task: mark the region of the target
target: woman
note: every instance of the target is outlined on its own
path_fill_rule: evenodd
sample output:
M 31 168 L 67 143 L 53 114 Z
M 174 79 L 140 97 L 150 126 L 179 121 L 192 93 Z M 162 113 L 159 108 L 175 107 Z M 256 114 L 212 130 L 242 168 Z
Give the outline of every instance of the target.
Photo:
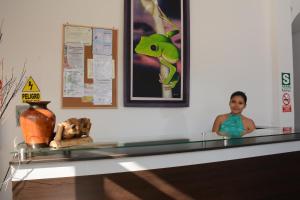
M 256 128 L 254 122 L 250 119 L 246 117 L 241 114 L 244 109 L 246 106 L 247 101 L 247 97 L 244 92 L 238 91 L 232 94 L 230 98 L 230 102 L 229 104 L 231 112 L 227 114 L 224 114 L 217 116 L 214 122 L 213 126 L 212 131 L 217 133 L 218 134 L 223 136 L 236 137 L 240 137 L 255 130 Z

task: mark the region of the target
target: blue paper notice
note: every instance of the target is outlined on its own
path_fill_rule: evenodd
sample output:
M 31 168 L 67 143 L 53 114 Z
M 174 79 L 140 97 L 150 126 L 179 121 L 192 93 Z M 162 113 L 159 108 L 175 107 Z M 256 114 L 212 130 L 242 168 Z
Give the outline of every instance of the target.
M 98 29 L 93 29 L 93 54 L 96 55 L 104 55 L 111 56 L 112 54 L 112 30 L 109 30 L 97 28 Z

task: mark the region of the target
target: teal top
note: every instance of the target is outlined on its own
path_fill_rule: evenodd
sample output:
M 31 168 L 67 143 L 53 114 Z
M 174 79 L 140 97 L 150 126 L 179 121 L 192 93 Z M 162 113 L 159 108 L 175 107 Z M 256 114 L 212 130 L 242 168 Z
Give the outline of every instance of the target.
M 219 132 L 224 133 L 228 136 L 231 137 L 241 137 L 241 134 L 245 131 L 244 126 L 243 124 L 241 115 L 239 115 L 229 114 L 228 118 L 221 124 Z

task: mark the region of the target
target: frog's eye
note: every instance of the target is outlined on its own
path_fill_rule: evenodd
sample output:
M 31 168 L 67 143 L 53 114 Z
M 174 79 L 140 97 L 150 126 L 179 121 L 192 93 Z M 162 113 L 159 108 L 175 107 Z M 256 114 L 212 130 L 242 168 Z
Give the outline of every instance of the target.
M 156 45 L 151 45 L 150 47 L 152 51 L 157 51 L 158 50 L 158 46 Z

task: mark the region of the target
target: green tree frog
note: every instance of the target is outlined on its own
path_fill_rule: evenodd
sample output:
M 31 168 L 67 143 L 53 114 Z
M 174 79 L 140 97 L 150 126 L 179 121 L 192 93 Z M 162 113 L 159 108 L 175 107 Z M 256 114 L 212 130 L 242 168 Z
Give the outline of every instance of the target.
M 178 61 L 180 57 L 180 53 L 178 49 L 173 43 L 170 39 L 175 35 L 179 33 L 179 30 L 175 30 L 168 32 L 165 34 L 158 34 L 156 33 L 149 36 L 142 36 L 140 40 L 135 49 L 136 54 L 146 55 L 152 57 L 158 58 L 161 64 L 169 68 L 169 72 L 167 77 L 166 78 L 162 80 L 161 75 L 160 76 L 160 82 L 171 87 L 172 88 L 174 88 L 179 80 L 179 76 L 175 75 L 177 70 L 175 66 L 174 65 Z

